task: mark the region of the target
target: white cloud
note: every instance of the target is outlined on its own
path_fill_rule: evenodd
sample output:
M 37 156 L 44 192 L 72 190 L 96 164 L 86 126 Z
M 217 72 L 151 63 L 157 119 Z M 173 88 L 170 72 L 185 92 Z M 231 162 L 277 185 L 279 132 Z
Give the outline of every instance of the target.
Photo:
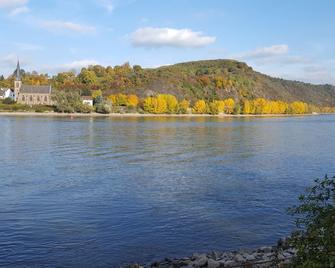
M 64 31 L 70 31 L 80 33 L 91 33 L 96 31 L 95 27 L 87 25 L 80 24 L 71 22 L 56 20 L 52 20 L 54 21 L 42 21 L 40 24 L 41 27 L 51 31 L 56 31 L 54 32 L 66 30 Z
M 206 46 L 215 42 L 216 38 L 211 36 L 206 36 L 201 32 L 195 32 L 189 29 L 158 28 L 148 27 L 137 29 L 131 36 L 131 41 L 134 46 L 145 47 L 202 47 Z
M 24 5 L 28 3 L 28 0 L 0 0 L 0 7 L 6 7 L 10 8 Z
M 252 51 L 245 53 L 238 57 L 238 58 L 245 59 L 260 59 L 269 58 L 277 56 L 281 56 L 284 55 L 288 53 L 289 49 L 288 45 L 284 44 L 279 44 L 281 45 L 275 45 L 267 47 L 258 48 L 253 51 Z
M 82 60 L 74 61 L 72 62 L 63 64 L 59 66 L 60 68 L 67 69 L 79 69 L 90 66 L 91 65 L 96 65 L 99 63 L 95 60 L 89 59 L 86 59 Z
M 28 4 L 29 0 L 0 0 L 0 8 L 3 8 L 9 11 L 8 15 L 11 16 L 16 16 L 16 15 L 30 12 L 30 9 L 25 5 Z
M 17 8 L 16 8 L 10 11 L 9 15 L 11 16 L 15 16 L 20 14 L 29 13 L 30 11 L 30 9 L 26 6 L 22 6 Z
M 41 68 L 42 72 L 50 73 L 52 74 L 56 74 L 60 72 L 70 71 L 74 70 L 76 71 L 80 71 L 82 68 L 87 67 L 91 65 L 96 65 L 100 64 L 95 60 L 91 59 L 81 59 L 83 60 L 78 60 L 67 63 L 56 65 L 47 65 Z

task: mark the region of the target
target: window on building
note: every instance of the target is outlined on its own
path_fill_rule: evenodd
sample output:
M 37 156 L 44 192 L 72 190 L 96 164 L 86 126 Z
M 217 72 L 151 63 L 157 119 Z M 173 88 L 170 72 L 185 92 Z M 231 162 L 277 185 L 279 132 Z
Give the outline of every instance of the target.
M 48 101 L 48 97 L 46 95 L 44 98 L 45 103 L 46 102 Z
M 30 97 L 30 101 L 32 102 L 33 101 L 33 97 L 31 95 Z
M 37 99 L 38 103 L 40 100 L 40 96 L 38 96 Z
M 25 101 L 25 97 L 26 96 L 22 95 L 22 101 Z

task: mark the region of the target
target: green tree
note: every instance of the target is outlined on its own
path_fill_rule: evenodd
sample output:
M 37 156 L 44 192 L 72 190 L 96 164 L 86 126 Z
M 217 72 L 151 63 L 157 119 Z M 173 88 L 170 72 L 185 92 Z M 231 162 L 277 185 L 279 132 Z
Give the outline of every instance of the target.
M 52 98 L 55 103 L 56 103 L 55 108 L 56 111 L 59 112 L 68 113 L 72 113 L 76 112 L 83 113 L 91 112 L 91 107 L 82 103 L 82 100 L 78 92 L 70 91 L 57 91 L 53 94 Z
M 90 70 L 88 70 L 85 68 L 83 68 L 80 73 L 78 77 L 80 82 L 84 84 L 90 85 L 98 83 L 97 82 L 97 77 L 94 71 Z
M 335 179 L 325 176 L 325 178 L 315 180 L 315 185 L 307 190 L 306 193 L 299 197 L 300 204 L 289 209 L 289 213 L 296 217 L 296 224 L 298 231 L 291 239 L 291 243 L 294 248 L 297 249 L 297 254 L 293 264 L 294 267 L 309 268 L 315 268 L 334 267 L 335 261 Z

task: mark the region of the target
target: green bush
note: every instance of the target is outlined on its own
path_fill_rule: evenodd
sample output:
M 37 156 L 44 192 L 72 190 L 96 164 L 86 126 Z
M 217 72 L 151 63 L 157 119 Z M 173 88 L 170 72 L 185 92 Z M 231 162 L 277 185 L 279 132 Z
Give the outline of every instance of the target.
M 83 104 L 79 106 L 78 105 L 76 112 L 81 113 L 89 113 L 93 112 L 93 107 L 87 104 Z
M 33 108 L 35 111 L 35 112 L 39 113 L 50 112 L 54 111 L 54 108 L 50 106 L 42 105 L 35 105 L 37 106 L 33 106 Z
M 52 97 L 56 104 L 55 109 L 58 112 L 67 113 L 82 112 L 82 111 L 86 112 L 88 109 L 83 105 L 81 97 L 78 92 L 72 91 L 56 91 Z
M 98 113 L 104 114 L 108 114 L 111 113 L 112 109 L 111 105 L 105 102 L 101 103 L 100 103 L 95 106 L 95 111 Z
M 315 180 L 315 185 L 307 190 L 305 194 L 301 195 L 299 199 L 300 204 L 289 209 L 289 213 L 296 217 L 296 224 L 298 231 L 291 237 L 290 242 L 293 247 L 298 250 L 297 255 L 293 263 L 293 267 L 309 268 L 313 268 L 335 267 L 335 177 L 331 178 L 325 175 L 325 178 Z
M 32 107 L 26 106 L 28 105 L 13 103 L 15 104 L 5 104 L 1 103 L 0 106 L 0 111 L 9 112 L 15 112 L 22 111 L 20 112 L 29 111 L 34 111 L 30 108 Z
M 4 104 L 6 104 L 11 105 L 9 104 L 14 104 L 15 102 L 13 99 L 9 98 L 5 98 L 2 102 Z

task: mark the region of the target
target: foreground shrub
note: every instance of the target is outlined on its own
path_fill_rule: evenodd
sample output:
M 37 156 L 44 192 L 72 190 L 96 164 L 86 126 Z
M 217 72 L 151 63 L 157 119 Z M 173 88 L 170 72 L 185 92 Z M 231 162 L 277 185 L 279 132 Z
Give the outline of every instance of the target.
M 104 102 L 97 104 L 95 107 L 95 111 L 98 113 L 104 114 L 108 114 L 111 113 L 112 109 L 112 106 L 110 104 L 106 102 Z
M 289 214 L 296 216 L 296 224 L 298 231 L 291 239 L 291 244 L 298 252 L 293 264 L 293 267 L 308 267 L 312 268 L 335 267 L 335 179 L 325 176 L 325 178 L 315 180 L 315 185 L 307 190 L 306 193 L 299 197 L 300 204 L 289 209 Z
M 10 98 L 5 98 L 2 103 L 5 104 L 10 104 L 8 105 L 13 104 L 16 102 L 12 99 Z
M 53 112 L 54 110 L 54 108 L 50 106 L 40 105 L 35 105 L 37 106 L 33 106 L 33 108 L 35 111 L 36 112 L 40 113 L 49 112 Z
M 78 92 L 68 91 L 57 91 L 53 94 L 52 98 L 55 103 L 56 103 L 55 107 L 55 111 L 57 112 L 68 113 L 81 112 L 83 105 L 81 97 Z

